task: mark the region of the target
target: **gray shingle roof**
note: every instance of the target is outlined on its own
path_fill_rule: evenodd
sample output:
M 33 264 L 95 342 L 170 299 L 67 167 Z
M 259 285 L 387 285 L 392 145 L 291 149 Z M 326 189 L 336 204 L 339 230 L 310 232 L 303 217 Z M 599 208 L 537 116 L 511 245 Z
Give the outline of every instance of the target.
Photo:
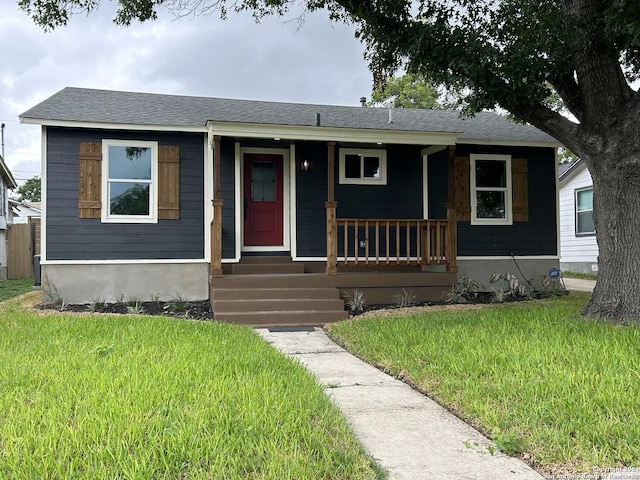
M 321 125 L 325 127 L 388 130 L 395 131 L 460 133 L 459 140 L 464 141 L 477 140 L 486 141 L 497 140 L 528 143 L 535 142 L 558 143 L 555 139 L 532 126 L 515 123 L 495 113 L 481 112 L 472 118 L 462 119 L 457 111 L 409 109 L 393 109 L 393 122 L 389 124 L 389 110 L 384 108 L 365 108 L 358 106 L 335 106 L 171 95 L 101 90 L 67 87 L 20 115 L 22 119 L 45 124 L 49 122 L 76 122 L 150 126 L 189 127 L 204 127 L 208 121 L 291 126 L 312 126 L 316 124 L 316 114 L 320 113 Z

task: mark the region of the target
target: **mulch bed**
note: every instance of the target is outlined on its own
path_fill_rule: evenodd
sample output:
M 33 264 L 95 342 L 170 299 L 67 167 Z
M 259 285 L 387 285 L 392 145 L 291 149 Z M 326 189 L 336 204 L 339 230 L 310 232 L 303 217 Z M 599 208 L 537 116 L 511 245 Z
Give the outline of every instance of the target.
M 131 306 L 126 303 L 121 302 L 113 303 L 107 303 L 99 306 L 88 304 L 67 304 L 61 308 L 55 305 L 40 305 L 39 308 L 43 310 L 61 310 L 66 312 L 85 313 L 135 314 L 162 316 L 177 317 L 198 320 L 214 320 L 214 315 L 210 302 L 207 300 L 202 301 L 189 301 L 183 306 L 178 306 L 173 302 L 152 301 L 146 302 L 139 302 L 137 306 Z

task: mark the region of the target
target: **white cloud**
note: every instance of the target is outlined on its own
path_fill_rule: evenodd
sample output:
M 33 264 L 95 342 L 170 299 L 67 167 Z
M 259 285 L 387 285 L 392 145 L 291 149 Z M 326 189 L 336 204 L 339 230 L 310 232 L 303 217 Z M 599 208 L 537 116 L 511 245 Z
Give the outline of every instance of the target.
M 249 14 L 231 14 L 225 22 L 214 16 L 175 19 L 165 11 L 158 21 L 124 28 L 112 24 L 114 6 L 103 0 L 99 10 L 89 16 L 79 15 L 72 18 L 68 26 L 45 34 L 12 1 L 0 4 L 0 41 L 4 48 L 0 76 L 0 121 L 5 123 L 5 157 L 10 168 L 20 172 L 16 177 L 27 178 L 40 171 L 39 127 L 18 124 L 18 115 L 66 86 L 282 101 L 358 105 L 358 99 L 370 93 L 371 78 L 362 56 L 363 46 L 353 37 L 353 27 L 331 23 L 324 12 L 309 14 L 299 29 L 293 13 L 287 18 L 271 17 L 256 25 Z

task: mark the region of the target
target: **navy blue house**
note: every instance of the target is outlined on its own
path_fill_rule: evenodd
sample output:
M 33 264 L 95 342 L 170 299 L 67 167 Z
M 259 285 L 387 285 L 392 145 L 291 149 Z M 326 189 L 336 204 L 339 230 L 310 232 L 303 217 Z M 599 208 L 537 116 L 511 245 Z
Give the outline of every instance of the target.
M 212 300 L 217 316 L 224 319 L 225 301 L 235 300 L 229 290 L 288 288 L 285 279 L 309 291 L 332 287 L 336 292 L 361 289 L 375 302 L 387 301 L 402 288 L 415 290 L 417 297 L 441 296 L 461 273 L 487 283 L 492 272 L 512 272 L 535 278 L 558 266 L 557 141 L 531 126 L 518 124 L 491 112 L 463 120 L 456 111 L 394 109 L 298 104 L 66 88 L 21 115 L 21 122 L 42 125 L 43 167 L 42 280 L 69 302 L 112 301 L 118 298 L 184 297 Z M 257 278 L 269 283 L 260 288 Z

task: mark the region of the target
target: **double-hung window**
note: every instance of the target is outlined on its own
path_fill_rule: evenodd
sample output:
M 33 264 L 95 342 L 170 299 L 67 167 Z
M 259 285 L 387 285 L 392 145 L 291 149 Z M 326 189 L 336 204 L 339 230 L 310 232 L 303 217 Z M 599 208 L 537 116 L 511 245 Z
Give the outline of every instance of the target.
M 339 182 L 342 184 L 357 184 L 386 185 L 387 179 L 387 173 L 386 150 L 382 149 L 353 149 L 345 148 L 340 150 L 339 161 Z
M 512 197 L 511 174 L 511 156 L 505 155 L 472 154 L 470 157 L 471 169 L 471 224 L 482 225 L 512 225 Z
M 591 235 L 595 234 L 595 226 L 593 216 L 593 187 L 588 188 L 575 190 L 575 213 L 576 235 Z
M 112 140 L 102 140 L 102 221 L 107 222 L 136 223 L 155 223 L 158 217 L 157 195 L 158 147 L 157 142 Z

